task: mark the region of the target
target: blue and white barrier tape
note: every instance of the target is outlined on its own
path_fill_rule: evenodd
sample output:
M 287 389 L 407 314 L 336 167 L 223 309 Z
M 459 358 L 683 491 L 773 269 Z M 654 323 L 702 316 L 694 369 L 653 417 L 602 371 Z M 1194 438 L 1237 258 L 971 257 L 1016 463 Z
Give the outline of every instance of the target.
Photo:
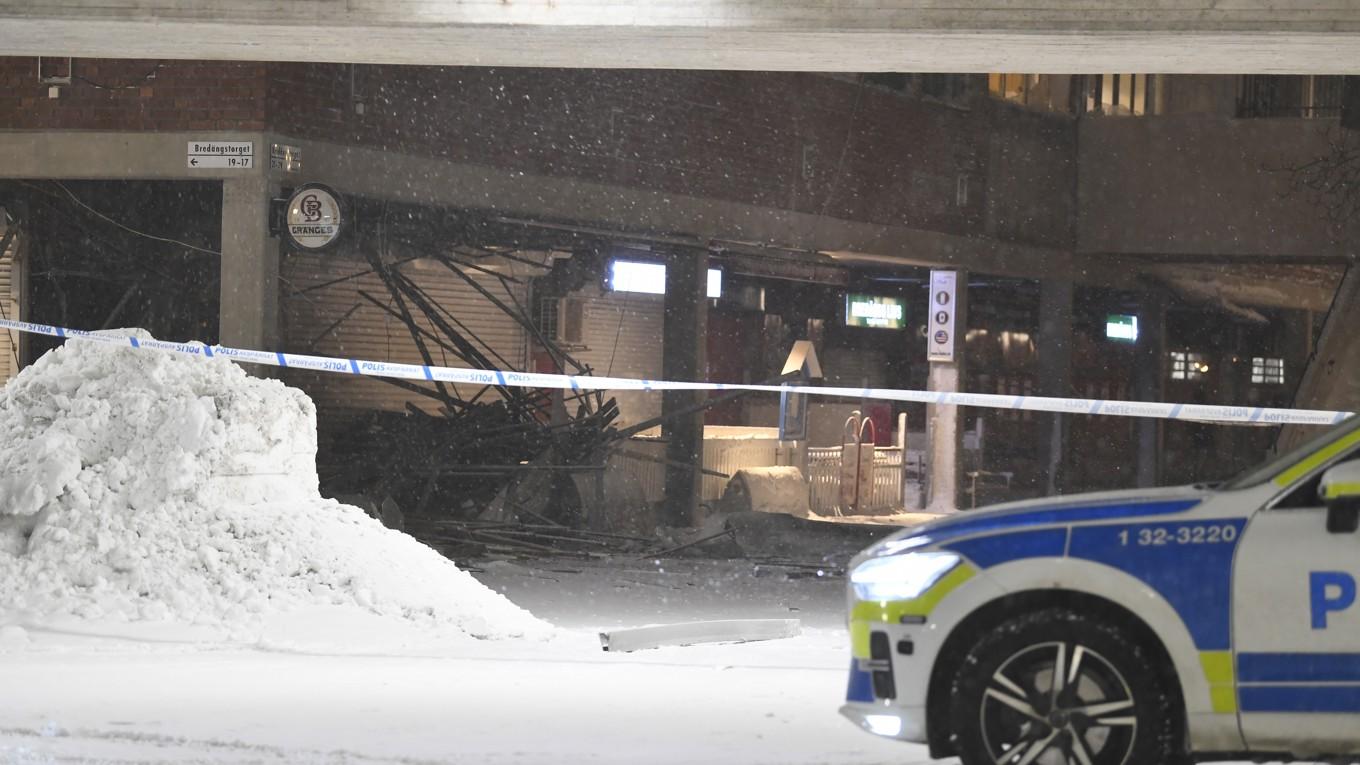
M 1123 416 L 1258 425 L 1292 424 L 1332 425 L 1351 417 L 1353 413 L 1336 411 L 1023 396 L 869 388 L 681 382 L 457 368 L 317 356 L 162 341 L 0 319 L 0 328 L 63 338 L 70 338 L 206 357 L 222 357 L 237 362 L 342 374 L 487 386 L 545 388 L 571 390 L 662 391 L 670 390 L 794 392 L 808 395 L 1077 414 Z

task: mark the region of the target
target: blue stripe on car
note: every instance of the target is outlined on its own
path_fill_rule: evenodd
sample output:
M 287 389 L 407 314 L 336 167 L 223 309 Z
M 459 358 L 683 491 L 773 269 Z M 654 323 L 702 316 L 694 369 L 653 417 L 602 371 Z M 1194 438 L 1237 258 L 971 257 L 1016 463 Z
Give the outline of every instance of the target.
M 943 548 L 962 554 L 979 567 L 988 568 L 1015 560 L 1039 557 L 1063 557 L 1066 548 L 1068 532 L 1066 528 L 1057 528 L 992 535 L 963 540 L 947 545 Z
M 1242 683 L 1287 683 L 1330 682 L 1334 683 L 1355 682 L 1360 683 L 1360 653 L 1239 653 L 1237 679 Z
M 1360 712 L 1360 685 L 1313 685 L 1291 686 L 1256 685 L 1239 687 L 1239 706 L 1243 713 L 1351 713 Z
M 871 702 L 875 701 L 872 687 L 872 677 L 870 672 L 862 671 L 858 668 L 856 660 L 851 659 L 850 674 L 846 697 L 847 701 L 858 702 Z

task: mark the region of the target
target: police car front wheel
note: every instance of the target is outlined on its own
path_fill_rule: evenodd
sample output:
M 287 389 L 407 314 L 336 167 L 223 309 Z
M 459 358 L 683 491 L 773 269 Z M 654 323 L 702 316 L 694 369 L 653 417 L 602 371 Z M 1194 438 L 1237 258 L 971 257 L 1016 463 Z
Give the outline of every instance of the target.
M 952 688 L 950 713 L 953 741 L 964 765 L 1136 765 L 1183 762 L 1174 705 L 1147 651 L 1116 628 L 1067 609 L 1047 609 L 1011 619 L 980 639 L 961 663 Z

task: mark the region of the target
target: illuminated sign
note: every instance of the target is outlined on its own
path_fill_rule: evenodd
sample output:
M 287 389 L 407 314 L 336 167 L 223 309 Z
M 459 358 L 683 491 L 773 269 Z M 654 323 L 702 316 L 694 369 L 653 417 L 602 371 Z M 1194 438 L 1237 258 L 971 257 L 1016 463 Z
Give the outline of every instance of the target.
M 339 195 L 332 189 L 322 184 L 310 183 L 297 188 L 286 204 L 283 232 L 287 240 L 296 250 L 315 251 L 327 249 L 338 241 L 348 223 L 348 215 Z
M 666 293 L 666 266 L 662 263 L 622 260 L 615 260 L 610 263 L 609 285 L 612 291 L 662 295 Z M 706 294 L 708 298 L 720 298 L 722 294 L 722 270 L 717 268 L 707 269 Z
M 1135 342 L 1138 337 L 1138 321 L 1136 316 L 1112 314 L 1107 316 L 1105 333 L 1107 338 L 1128 342 Z
M 906 325 L 904 301 L 900 298 L 857 294 L 852 293 L 846 296 L 846 313 L 845 322 L 847 326 L 858 327 L 897 329 L 903 329 Z

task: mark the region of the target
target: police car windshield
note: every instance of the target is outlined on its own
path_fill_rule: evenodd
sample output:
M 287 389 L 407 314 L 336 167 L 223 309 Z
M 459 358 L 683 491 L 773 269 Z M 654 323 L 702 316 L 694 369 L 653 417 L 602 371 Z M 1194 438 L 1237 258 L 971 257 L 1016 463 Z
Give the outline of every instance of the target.
M 1260 484 L 1275 477 L 1310 454 L 1319 450 L 1360 428 L 1360 417 L 1352 417 L 1342 423 L 1329 429 L 1289 451 L 1228 481 L 1222 488 L 1229 490 L 1249 488 Z

